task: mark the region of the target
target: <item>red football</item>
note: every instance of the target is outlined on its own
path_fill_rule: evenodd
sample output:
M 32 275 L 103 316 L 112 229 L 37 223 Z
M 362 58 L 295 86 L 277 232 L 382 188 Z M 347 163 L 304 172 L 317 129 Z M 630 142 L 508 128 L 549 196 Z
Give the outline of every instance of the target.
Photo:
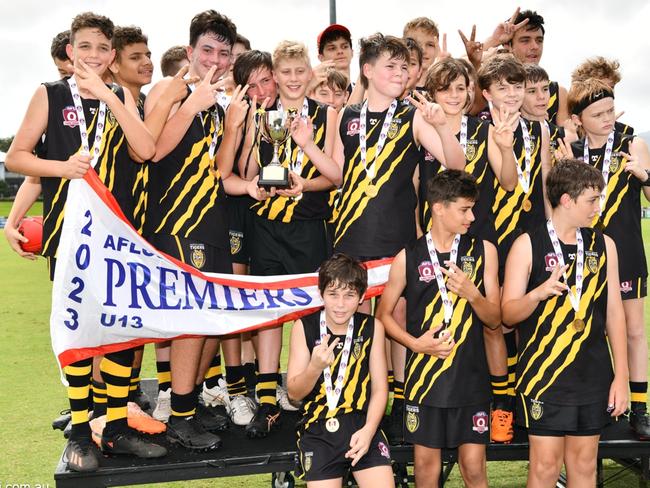
M 40 253 L 42 249 L 43 223 L 43 219 L 42 216 L 36 216 L 34 217 L 27 217 L 22 220 L 18 230 L 24 236 L 28 239 L 28 242 L 21 242 L 20 245 L 24 252 Z

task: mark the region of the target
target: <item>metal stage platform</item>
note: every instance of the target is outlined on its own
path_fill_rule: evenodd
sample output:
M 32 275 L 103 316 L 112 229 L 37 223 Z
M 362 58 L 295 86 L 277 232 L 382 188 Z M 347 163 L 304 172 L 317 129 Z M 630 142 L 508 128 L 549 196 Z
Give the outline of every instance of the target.
M 152 460 L 143 460 L 126 457 L 101 457 L 99 471 L 92 473 L 77 473 L 69 471 L 61 458 L 54 476 L 57 488 L 92 488 L 224 477 L 268 473 L 284 473 L 293 471 L 296 459 L 294 426 L 298 418 L 297 413 L 282 412 L 282 427 L 265 439 L 248 440 L 242 428 L 234 427 L 221 434 L 223 446 L 220 450 L 207 453 L 196 453 L 172 446 L 166 442 L 164 435 L 153 436 L 153 440 L 168 448 L 169 454 L 164 458 Z M 599 459 L 613 459 L 625 470 L 632 469 L 638 474 L 639 486 L 645 486 L 645 480 L 650 480 L 650 442 L 637 441 L 625 420 L 609 425 L 602 435 L 599 448 Z M 525 432 L 517 431 L 512 444 L 490 444 L 487 449 L 488 461 L 528 460 L 528 445 Z M 413 463 L 413 451 L 411 446 L 391 446 L 392 459 L 402 468 L 395 470 L 403 476 L 396 476 L 399 486 L 407 486 L 405 479 L 405 466 Z M 444 466 L 441 487 L 456 463 L 456 450 L 443 451 Z M 269 486 L 276 488 L 289 488 L 293 485 L 291 481 L 283 483 L 270 481 Z M 150 397 L 155 399 L 155 381 L 147 381 L 144 391 L 151 391 Z M 599 469 L 599 486 L 606 486 L 601 473 Z M 564 486 L 561 479 L 557 486 Z

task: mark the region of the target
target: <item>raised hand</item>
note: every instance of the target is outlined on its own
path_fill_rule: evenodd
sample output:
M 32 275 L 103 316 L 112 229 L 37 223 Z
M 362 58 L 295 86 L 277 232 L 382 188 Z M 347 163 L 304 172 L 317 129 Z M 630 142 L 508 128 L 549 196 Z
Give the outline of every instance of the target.
M 89 93 L 96 98 L 107 103 L 108 97 L 112 92 L 107 86 L 97 73 L 82 60 L 78 59 L 75 63 L 74 75 L 80 92 L 85 92 Z
M 435 60 L 434 59 L 434 64 L 436 63 L 452 57 L 447 48 L 447 34 L 443 32 L 442 38 L 442 42 L 441 47 Z
M 413 93 L 414 97 L 410 95 L 407 98 L 421 113 L 425 121 L 436 128 L 445 125 L 447 122 L 446 116 L 442 108 L 437 103 L 428 101 L 419 91 L 415 90 Z
M 628 161 L 626 161 L 624 170 L 629 173 L 633 175 L 642 182 L 646 181 L 648 177 L 644 167 L 642 166 L 637 158 L 627 153 L 623 152 L 619 152 L 618 155 L 619 157 L 623 157 Z
M 328 334 L 323 337 L 320 344 L 316 345 L 312 350 L 310 362 L 316 370 L 321 371 L 333 363 L 335 357 L 334 350 L 339 342 L 339 338 L 337 336 L 328 346 L 330 335 Z
M 568 290 L 568 286 L 560 280 L 561 278 L 569 267 L 566 263 L 563 267 L 557 266 L 552 270 L 550 277 L 533 291 L 536 295 L 536 299 L 541 302 L 553 296 L 561 296 L 564 292 Z
M 504 104 L 498 111 L 492 106 L 490 110 L 494 126 L 493 138 L 496 144 L 502 149 L 512 148 L 514 140 L 514 133 L 513 126 L 519 119 L 521 113 L 517 112 L 510 114 Z
M 199 81 L 199 77 L 196 76 L 185 78 L 189 70 L 189 65 L 185 65 L 172 77 L 170 82 L 165 89 L 162 95 L 165 99 L 170 100 L 173 104 L 183 100 L 187 94 L 187 86 L 190 84 L 194 84 Z
M 520 29 L 528 23 L 529 19 L 525 19 L 521 22 L 515 25 L 515 21 L 520 12 L 520 8 L 518 6 L 517 8 L 509 20 L 499 24 L 495 29 L 491 37 L 496 44 L 497 45 L 502 44 L 506 44 L 511 41 L 514 36 L 514 33 Z
M 232 128 L 238 128 L 242 126 L 249 110 L 249 103 L 244 99 L 247 89 L 248 91 L 248 85 L 241 87 L 239 84 L 234 91 L 225 116 L 225 123 Z
M 447 277 L 446 285 L 448 290 L 460 297 L 468 300 L 481 294 L 480 293 L 476 286 L 462 270 L 454 263 L 448 260 L 445 264 L 447 264 L 448 268 L 440 267 L 440 269 Z
M 219 81 L 213 84 L 211 80 L 217 68 L 217 65 L 211 67 L 201 82 L 197 84 L 185 103 L 189 103 L 195 113 L 203 111 L 213 106 L 216 102 L 216 94 L 221 85 Z
M 560 138 L 557 143 L 557 147 L 554 154 L 556 162 L 563 159 L 573 159 L 573 152 L 569 143 L 565 141 L 565 139 Z
M 313 140 L 313 124 L 311 118 L 309 117 L 304 118 L 299 115 L 292 120 L 291 127 L 291 136 L 295 143 L 303 149 L 309 142 Z
M 458 32 L 465 47 L 468 58 L 472 65 L 476 67 L 480 65 L 482 61 L 483 55 L 483 43 L 476 41 L 476 25 L 473 25 L 469 41 L 463 32 L 459 28 Z

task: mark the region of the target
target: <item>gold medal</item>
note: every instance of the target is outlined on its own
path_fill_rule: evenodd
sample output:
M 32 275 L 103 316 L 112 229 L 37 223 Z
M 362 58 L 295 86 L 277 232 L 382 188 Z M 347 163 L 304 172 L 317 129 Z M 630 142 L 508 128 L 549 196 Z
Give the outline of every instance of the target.
M 339 425 L 340 427 L 339 421 L 335 418 L 328 418 L 326 422 L 326 428 L 328 432 L 333 433 L 337 432 L 339 429 Z
M 377 186 L 370 184 L 366 186 L 365 191 L 366 195 L 371 198 L 377 196 L 378 192 L 378 190 Z
M 584 320 L 575 318 L 572 324 L 573 328 L 578 332 L 580 332 L 584 330 L 585 328 L 585 324 Z
M 532 204 L 529 199 L 525 199 L 522 204 L 523 209 L 525 212 L 529 212 L 532 208 Z

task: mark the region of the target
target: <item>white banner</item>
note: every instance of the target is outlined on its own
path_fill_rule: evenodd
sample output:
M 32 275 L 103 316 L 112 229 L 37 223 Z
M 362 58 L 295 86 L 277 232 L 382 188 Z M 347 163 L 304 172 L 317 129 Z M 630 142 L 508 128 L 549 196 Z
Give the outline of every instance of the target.
M 83 179 L 70 182 L 52 292 L 52 310 L 50 323 L 53 348 L 61 366 L 89 357 L 146 343 L 188 335 L 222 335 L 286 322 L 317 310 L 322 304 L 317 287 L 317 273 L 266 277 L 202 273 L 158 251 L 138 234 L 124 217 L 113 197 L 92 170 Z M 367 263 L 369 282 L 367 298 L 380 294 L 387 280 L 391 259 Z

